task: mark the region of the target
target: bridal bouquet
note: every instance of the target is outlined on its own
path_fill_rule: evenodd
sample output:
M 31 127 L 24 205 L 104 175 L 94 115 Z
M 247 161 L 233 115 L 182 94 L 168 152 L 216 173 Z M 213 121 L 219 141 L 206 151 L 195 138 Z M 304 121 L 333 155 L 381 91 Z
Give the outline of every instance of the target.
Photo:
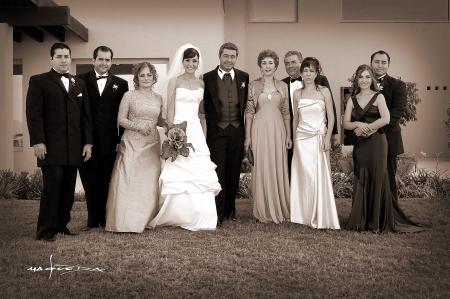
M 187 138 L 186 133 L 187 123 L 185 120 L 184 122 L 170 126 L 167 135 L 168 139 L 163 142 L 162 147 L 162 151 L 161 156 L 165 161 L 170 157 L 172 162 L 175 161 L 178 155 L 181 155 L 187 158 L 190 152 L 189 146 L 195 152 L 194 148 L 191 143 L 187 143 Z

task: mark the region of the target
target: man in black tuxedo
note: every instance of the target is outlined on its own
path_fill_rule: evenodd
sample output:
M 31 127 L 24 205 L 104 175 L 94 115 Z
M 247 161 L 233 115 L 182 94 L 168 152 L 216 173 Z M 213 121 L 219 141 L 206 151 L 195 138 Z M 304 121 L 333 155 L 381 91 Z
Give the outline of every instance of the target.
M 249 77 L 248 73 L 242 71 L 234 68 L 238 55 L 238 47 L 232 43 L 227 42 L 220 47 L 219 54 L 220 65 L 203 76 L 205 86 L 203 99 L 204 103 L 207 128 L 207 143 L 211 153 L 211 159 L 217 166 L 216 170 L 222 189 L 216 198 L 216 204 L 219 226 L 224 219 L 236 220 L 235 199 L 239 184 L 241 164 L 244 154 L 244 141 L 245 137 L 244 120 L 244 112 L 246 105 L 247 98 Z
M 77 168 L 82 162 L 82 156 L 85 162 L 90 159 L 92 143 L 92 126 L 89 99 L 84 81 L 70 75 L 71 51 L 67 45 L 62 43 L 55 43 L 50 50 L 51 64 L 52 68 L 49 72 L 33 76 L 30 78 L 26 102 L 26 115 L 31 145 L 37 158 L 37 165 L 41 168 L 43 176 L 43 190 L 41 198 L 37 228 L 37 239 L 42 239 L 48 241 L 54 241 L 57 233 L 73 235 L 67 227 L 74 198 Z
M 93 123 L 93 146 L 91 159 L 85 163 L 79 168 L 80 176 L 85 192 L 88 213 L 87 228 L 84 230 L 105 225 L 105 212 L 110 180 L 116 156 L 116 149 L 121 137 L 123 130 L 118 128 L 117 121 L 117 117 L 120 103 L 124 93 L 128 91 L 128 83 L 123 79 L 109 73 L 112 64 L 113 52 L 109 47 L 103 46 L 98 46 L 93 53 L 93 70 L 77 76 L 85 82 L 90 100 Z
M 295 50 L 291 50 L 286 53 L 284 57 L 284 62 L 286 71 L 289 76 L 282 80 L 288 85 L 289 97 L 289 110 L 291 117 L 291 123 L 293 120 L 293 92 L 297 89 L 303 87 L 303 81 L 301 77 L 300 69 L 303 58 L 300 52 Z M 336 109 L 333 96 L 331 90 L 328 80 L 325 75 L 318 75 L 316 81 L 319 85 L 328 87 L 332 96 L 333 108 L 335 119 L 333 130 L 332 134 L 338 134 L 337 124 L 339 120 L 336 116 Z M 291 168 L 293 153 L 293 146 L 288 151 L 288 174 L 290 180 L 291 172 Z M 295 139 L 296 128 L 292 127 L 292 137 L 293 143 Z
M 406 92 L 406 86 L 404 82 L 398 79 L 392 77 L 387 74 L 390 63 L 390 57 L 388 53 L 382 50 L 379 50 L 371 55 L 371 65 L 379 81 L 379 85 L 381 92 L 384 96 L 390 113 L 390 123 L 384 128 L 388 143 L 388 152 L 387 167 L 389 175 L 389 180 L 391 189 L 395 202 L 398 202 L 398 194 L 395 176 L 396 176 L 397 166 L 397 155 L 404 153 L 401 131 L 401 128 L 399 122 L 405 111 L 407 103 Z

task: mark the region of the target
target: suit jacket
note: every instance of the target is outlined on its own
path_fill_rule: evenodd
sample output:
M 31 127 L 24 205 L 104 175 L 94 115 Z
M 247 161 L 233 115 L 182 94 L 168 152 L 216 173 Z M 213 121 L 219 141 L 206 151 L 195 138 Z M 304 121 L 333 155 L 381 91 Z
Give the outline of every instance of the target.
M 219 98 L 218 93 L 217 79 L 219 78 L 217 73 L 218 67 L 215 68 L 215 69 L 203 75 L 203 79 L 205 84 L 203 100 L 205 109 L 205 115 L 207 126 L 216 126 L 220 120 L 221 116 L 221 111 L 220 107 L 221 103 Z M 244 112 L 246 105 L 248 90 L 249 77 L 248 73 L 242 71 L 235 68 L 234 70 L 235 74 L 235 79 L 237 84 L 240 115 L 241 124 L 244 124 Z M 209 139 L 208 136 L 210 134 L 207 134 L 207 140 Z
M 406 84 L 402 81 L 386 74 L 381 83 L 382 88 L 381 92 L 384 96 L 390 113 L 390 123 L 384 128 L 388 143 L 388 154 L 393 156 L 403 153 L 404 151 L 401 133 L 401 128 L 399 122 L 400 119 L 403 115 L 406 109 L 407 102 L 406 95 Z
M 84 145 L 93 143 L 92 132 L 92 124 L 89 99 L 85 84 L 82 80 L 71 76 L 69 80 L 69 91 L 67 92 L 58 74 L 52 70 L 48 72 L 30 77 L 26 101 L 26 114 L 31 146 L 41 143 L 46 145 L 47 153 L 45 159 L 41 160 L 38 159 L 37 166 L 56 165 L 70 165 L 77 166 L 82 164 L 82 149 Z
M 120 143 L 120 139 L 123 133 L 123 127 L 118 130 L 117 117 L 120 103 L 125 92 L 128 92 L 128 82 L 121 78 L 110 74 L 107 79 L 102 95 L 100 95 L 97 83 L 95 71 L 91 71 L 77 76 L 86 83 L 89 98 L 93 124 L 93 153 L 107 154 L 111 154 L 115 152 L 117 143 Z
M 335 119 L 332 134 L 338 134 L 338 124 L 339 120 L 337 117 L 335 104 L 333 96 L 327 77 L 322 75 L 319 75 L 317 80 L 319 85 L 327 87 L 330 91 L 331 97 L 332 97 L 333 111 Z M 291 117 L 291 121 L 293 121 L 293 109 L 291 100 L 290 95 L 290 77 L 287 77 L 282 80 L 283 81 L 288 85 L 289 105 L 289 109 Z M 295 128 L 293 128 L 293 140 L 295 136 Z

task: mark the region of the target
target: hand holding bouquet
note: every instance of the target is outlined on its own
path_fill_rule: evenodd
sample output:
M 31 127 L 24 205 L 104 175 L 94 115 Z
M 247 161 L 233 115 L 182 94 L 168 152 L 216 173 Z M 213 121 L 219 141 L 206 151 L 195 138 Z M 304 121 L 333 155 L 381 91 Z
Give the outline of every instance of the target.
M 187 138 L 186 134 L 187 122 L 185 121 L 179 124 L 175 124 L 170 126 L 167 134 L 168 139 L 163 142 L 162 147 L 161 157 L 166 161 L 170 157 L 172 162 L 175 161 L 178 155 L 181 155 L 188 158 L 190 150 L 189 147 L 195 152 L 194 148 L 191 143 L 187 143 Z

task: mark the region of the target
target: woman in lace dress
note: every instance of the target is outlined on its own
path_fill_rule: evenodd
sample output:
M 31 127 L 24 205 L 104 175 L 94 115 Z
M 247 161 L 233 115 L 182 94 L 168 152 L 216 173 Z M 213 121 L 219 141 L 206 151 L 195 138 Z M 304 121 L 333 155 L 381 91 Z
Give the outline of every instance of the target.
M 244 146 L 247 154 L 251 148 L 254 158 L 254 165 L 252 174 L 253 216 L 261 222 L 271 222 L 280 223 L 290 219 L 289 208 L 289 183 L 287 167 L 287 149 L 292 147 L 290 117 L 288 103 L 288 88 L 285 82 L 273 78 L 279 63 L 279 57 L 273 50 L 264 50 L 258 56 L 258 65 L 261 71 L 262 77 L 251 82 L 249 86 L 249 94 L 245 112 L 246 118 L 246 136 Z
M 206 126 L 203 116 L 201 121 L 199 115 L 204 116 L 203 101 L 203 81 L 195 75 L 200 62 L 200 52 L 191 45 L 187 49 L 185 44 L 176 52 L 181 54 L 176 56 L 169 72 L 168 97 L 167 119 L 169 123 L 180 124 L 183 120 L 187 122 L 186 134 L 188 143 L 192 144 L 195 151 L 191 150 L 188 157 L 179 155 L 175 161 L 167 160 L 160 177 L 160 184 L 161 196 L 160 209 L 157 215 L 150 223 L 150 227 L 163 226 L 178 226 L 191 231 L 204 230 L 214 230 L 218 222 L 215 201 L 215 197 L 221 189 L 215 170 L 216 166 L 210 159 L 210 153 L 205 140 Z M 179 71 L 181 74 L 173 78 Z
M 162 116 L 162 106 L 163 102 L 161 96 L 151 89 L 158 79 L 155 67 L 146 61 L 134 66 L 133 70 L 135 89 L 126 93 L 121 102 L 118 115 L 118 125 L 125 129 L 118 151 L 110 183 L 106 212 L 106 230 L 116 232 L 132 232 L 139 233 L 143 232 L 149 221 L 157 214 L 159 193 L 158 182 L 161 167 L 160 158 L 160 143 L 159 136 L 156 126 L 164 123 Z

